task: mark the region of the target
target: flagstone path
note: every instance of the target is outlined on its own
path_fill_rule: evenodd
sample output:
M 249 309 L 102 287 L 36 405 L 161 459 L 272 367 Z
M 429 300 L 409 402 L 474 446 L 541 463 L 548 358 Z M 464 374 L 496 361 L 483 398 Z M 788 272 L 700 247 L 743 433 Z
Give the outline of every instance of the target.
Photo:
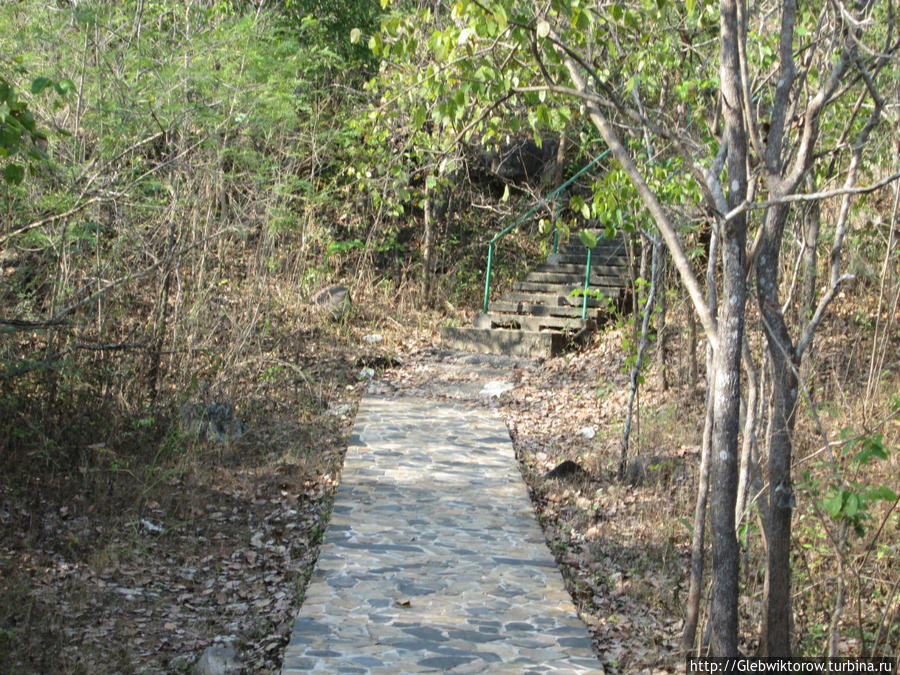
M 447 396 L 439 398 L 409 395 L 374 384 L 360 404 L 329 526 L 285 655 L 282 674 L 305 672 L 379 674 L 446 672 L 459 673 L 603 673 L 593 652 L 586 626 L 579 620 L 535 517 L 504 422 L 489 409 Z M 478 391 L 483 399 L 511 384 L 504 381 L 482 382 L 469 377 L 466 398 Z M 448 373 L 472 373 L 458 363 L 447 364 Z

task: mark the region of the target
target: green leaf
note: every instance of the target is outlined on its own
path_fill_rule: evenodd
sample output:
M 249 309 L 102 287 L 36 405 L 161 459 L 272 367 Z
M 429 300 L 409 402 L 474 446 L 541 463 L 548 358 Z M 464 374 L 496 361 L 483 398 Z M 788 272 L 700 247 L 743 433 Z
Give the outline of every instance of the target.
M 4 171 L 4 180 L 9 184 L 13 184 L 13 185 L 21 183 L 24 178 L 25 171 L 23 166 L 16 164 L 9 164 Z
M 377 56 L 381 54 L 383 44 L 382 39 L 380 35 L 376 33 L 370 37 L 368 44 L 369 49 L 373 54 Z
M 882 500 L 890 502 L 894 502 L 898 500 L 898 495 L 889 487 L 883 485 L 869 490 L 867 495 L 869 499 L 876 500 Z
M 855 461 L 861 464 L 866 465 L 874 458 L 885 460 L 888 459 L 889 453 L 883 443 L 883 438 L 880 434 L 863 439 L 862 448 L 854 457 Z
M 859 496 L 849 491 L 846 495 L 846 503 L 844 506 L 844 512 L 847 516 L 852 518 L 858 511 L 860 507 L 860 503 Z
M 359 28 L 353 28 L 350 33 L 350 40 L 351 44 L 356 44 L 360 41 L 362 33 Z
M 52 86 L 53 82 L 49 78 L 43 77 L 37 77 L 32 81 L 31 88 L 31 93 L 35 95 L 39 94 L 45 89 Z
M 823 505 L 825 509 L 832 518 L 837 518 L 840 514 L 842 510 L 844 501 L 844 494 L 842 491 L 838 490 L 830 497 L 823 500 Z
M 75 84 L 71 80 L 67 78 L 63 78 L 63 79 L 53 83 L 53 86 L 57 94 L 61 96 L 68 94 L 68 93 L 76 90 Z
M 413 125 L 415 129 L 422 129 L 427 121 L 427 113 L 425 107 L 417 104 L 412 111 L 412 115 Z
M 584 246 L 588 248 L 592 249 L 596 247 L 598 242 L 597 238 L 592 232 L 585 230 L 581 230 L 579 233 L 579 238 Z
M 506 11 L 502 6 L 499 5 L 494 8 L 494 19 L 501 30 L 505 29 L 508 24 L 508 17 Z

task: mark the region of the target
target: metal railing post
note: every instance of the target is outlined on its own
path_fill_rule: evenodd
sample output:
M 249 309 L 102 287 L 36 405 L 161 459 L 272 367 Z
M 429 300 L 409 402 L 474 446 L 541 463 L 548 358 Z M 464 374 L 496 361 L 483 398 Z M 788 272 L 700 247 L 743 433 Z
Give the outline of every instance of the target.
M 561 210 L 561 196 L 557 195 L 555 211 L 555 217 L 553 222 L 554 228 L 553 246 L 552 253 L 557 255 L 558 251 L 559 233 L 558 223 Z
M 488 309 L 489 293 L 490 288 L 491 272 L 493 255 L 494 245 L 493 239 L 489 244 L 487 264 L 485 284 L 485 288 L 483 306 L 483 313 L 487 313 Z
M 586 321 L 588 297 L 587 292 L 589 287 L 590 281 L 592 249 L 588 247 L 587 252 L 587 259 L 585 277 L 583 292 L 582 321 Z

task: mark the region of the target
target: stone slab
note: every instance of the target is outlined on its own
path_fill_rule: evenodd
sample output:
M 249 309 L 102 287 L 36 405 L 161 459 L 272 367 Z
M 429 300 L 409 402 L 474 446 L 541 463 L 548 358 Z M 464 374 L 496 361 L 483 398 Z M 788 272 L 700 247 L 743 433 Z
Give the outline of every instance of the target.
M 412 397 L 390 398 L 369 394 L 361 401 L 329 527 L 284 659 L 283 674 L 308 673 L 602 673 L 585 625 L 580 621 L 545 542 L 517 466 L 508 432 L 502 420 L 487 411 Z
M 441 327 L 441 345 L 446 349 L 479 353 L 490 353 L 533 358 L 545 358 L 560 353 L 567 345 L 567 337 L 561 333 L 464 327 Z

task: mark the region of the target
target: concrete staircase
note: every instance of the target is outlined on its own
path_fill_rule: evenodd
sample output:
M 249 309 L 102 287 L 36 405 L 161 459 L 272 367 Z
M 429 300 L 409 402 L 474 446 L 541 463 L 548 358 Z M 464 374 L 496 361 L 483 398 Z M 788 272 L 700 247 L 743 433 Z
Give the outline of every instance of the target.
M 470 352 L 491 353 L 537 358 L 560 354 L 569 344 L 582 342 L 594 329 L 607 304 L 604 300 L 591 297 L 587 299 L 587 314 L 582 321 L 582 296 L 570 294 L 584 287 L 587 258 L 587 249 L 578 242 L 559 246 L 558 253 L 549 255 L 547 262 L 538 266 L 528 274 L 525 280 L 514 284 L 513 289 L 488 304 L 488 312 L 477 315 L 473 327 L 442 327 L 441 332 L 442 345 L 448 349 Z M 612 240 L 600 239 L 592 253 L 589 289 L 600 293 L 619 307 L 624 301 L 629 276 L 628 258 L 623 241 L 619 238 Z

